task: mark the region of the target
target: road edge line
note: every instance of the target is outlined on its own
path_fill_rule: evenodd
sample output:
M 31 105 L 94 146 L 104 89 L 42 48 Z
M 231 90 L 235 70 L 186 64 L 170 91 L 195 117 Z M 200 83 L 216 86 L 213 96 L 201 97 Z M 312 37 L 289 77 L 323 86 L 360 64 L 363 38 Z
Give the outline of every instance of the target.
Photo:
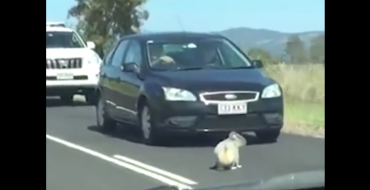
M 46 138 L 57 143 L 61 144 L 73 149 L 78 150 L 85 153 L 90 155 L 115 164 L 123 167 L 130 170 L 141 174 L 146 176 L 157 180 L 169 185 L 176 186 L 178 186 L 185 189 L 193 189 L 193 188 L 187 185 L 178 182 L 155 173 L 146 170 L 138 167 L 113 158 L 93 150 L 88 149 L 79 145 L 72 143 L 56 137 L 46 134 Z
M 120 155 L 114 155 L 113 157 L 119 160 L 135 165 L 144 169 L 161 175 L 166 177 L 171 178 L 177 181 L 188 184 L 189 185 L 197 185 L 198 183 L 194 181 L 179 175 L 161 169 L 144 163 L 137 160 Z

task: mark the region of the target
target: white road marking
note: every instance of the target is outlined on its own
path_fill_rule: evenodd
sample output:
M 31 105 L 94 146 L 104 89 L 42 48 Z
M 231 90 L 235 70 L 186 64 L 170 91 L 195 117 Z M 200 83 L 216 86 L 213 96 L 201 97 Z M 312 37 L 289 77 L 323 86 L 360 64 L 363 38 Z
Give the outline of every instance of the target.
M 118 155 L 114 155 L 113 157 L 117 159 L 122 160 L 128 163 L 138 166 L 147 170 L 150 171 L 154 172 L 163 176 L 165 176 L 173 179 L 186 184 L 192 185 L 196 185 L 198 183 L 183 177 L 158 168 L 152 166 L 138 161 L 124 156 Z
M 186 189 L 191 189 L 193 188 L 188 185 L 186 185 L 174 180 L 146 170 L 136 166 L 116 159 L 103 154 L 95 151 L 64 140 L 56 137 L 51 136 L 47 134 L 46 133 L 46 138 L 53 141 L 61 144 L 73 149 L 81 151 L 90 155 L 96 157 L 123 167 L 135 172 L 142 174 L 162 182 L 169 185 L 176 186 Z

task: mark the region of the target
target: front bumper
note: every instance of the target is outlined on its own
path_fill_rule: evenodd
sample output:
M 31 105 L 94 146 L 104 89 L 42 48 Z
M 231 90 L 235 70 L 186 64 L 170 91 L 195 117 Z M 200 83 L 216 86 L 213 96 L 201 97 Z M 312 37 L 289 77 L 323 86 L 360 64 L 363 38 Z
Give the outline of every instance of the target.
M 49 96 L 56 96 L 66 94 L 83 94 L 92 93 L 96 90 L 98 82 L 98 80 L 93 78 L 94 79 L 82 80 L 46 80 L 46 95 Z
M 154 110 L 156 120 L 157 130 L 164 132 L 181 132 L 198 133 L 221 132 L 237 131 L 242 132 L 252 132 L 257 131 L 282 129 L 284 118 L 284 107 L 282 98 L 276 98 L 272 99 L 261 99 L 255 102 L 251 102 L 247 103 L 249 113 L 240 115 L 217 115 L 217 104 L 206 105 L 202 102 L 165 102 L 157 103 L 152 107 Z

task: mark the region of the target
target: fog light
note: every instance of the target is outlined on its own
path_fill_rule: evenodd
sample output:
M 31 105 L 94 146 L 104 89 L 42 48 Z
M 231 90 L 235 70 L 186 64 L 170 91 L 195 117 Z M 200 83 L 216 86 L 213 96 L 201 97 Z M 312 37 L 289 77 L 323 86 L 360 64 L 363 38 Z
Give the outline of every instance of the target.
M 174 116 L 176 117 L 172 117 L 167 120 L 169 123 L 180 127 L 189 127 L 195 122 L 196 118 L 196 116 Z
M 267 122 L 268 123 L 272 124 L 281 123 L 283 119 L 282 115 L 278 113 L 267 113 L 269 114 L 264 114 L 264 116 Z

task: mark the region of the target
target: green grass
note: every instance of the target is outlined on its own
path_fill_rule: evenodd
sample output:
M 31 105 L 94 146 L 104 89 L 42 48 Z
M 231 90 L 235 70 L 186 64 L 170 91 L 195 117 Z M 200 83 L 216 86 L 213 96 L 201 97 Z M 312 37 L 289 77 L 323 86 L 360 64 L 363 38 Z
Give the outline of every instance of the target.
M 284 130 L 287 132 L 297 133 L 305 135 L 325 135 L 325 106 L 322 104 L 297 103 L 285 103 L 285 125 Z
M 264 70 L 268 75 L 278 81 L 283 88 L 285 100 L 285 124 L 284 128 L 285 132 L 294 133 L 298 133 L 304 135 L 325 135 L 325 68 L 321 65 L 316 64 L 298 65 L 291 65 L 281 64 L 279 65 L 267 65 Z

